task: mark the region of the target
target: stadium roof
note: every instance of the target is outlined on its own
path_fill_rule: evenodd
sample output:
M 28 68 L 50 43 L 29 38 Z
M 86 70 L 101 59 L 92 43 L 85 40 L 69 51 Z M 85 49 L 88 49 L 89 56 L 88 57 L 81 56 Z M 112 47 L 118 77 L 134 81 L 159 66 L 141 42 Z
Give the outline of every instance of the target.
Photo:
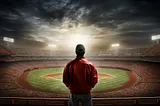
M 43 42 L 49 43 L 48 42 L 56 43 L 60 41 L 60 43 L 65 42 L 66 38 L 71 38 L 68 36 L 72 36 L 77 34 L 81 36 L 86 36 L 93 40 L 92 42 L 97 42 L 97 44 L 102 44 L 99 46 L 105 46 L 112 43 L 119 43 L 122 45 L 126 45 L 131 47 L 134 46 L 144 46 L 151 45 L 151 36 L 155 35 L 160 33 L 160 13 L 159 15 L 160 8 L 160 4 L 159 0 L 0 0 L 0 36 L 12 37 L 18 39 L 22 39 Z M 66 40 L 72 40 L 72 38 Z

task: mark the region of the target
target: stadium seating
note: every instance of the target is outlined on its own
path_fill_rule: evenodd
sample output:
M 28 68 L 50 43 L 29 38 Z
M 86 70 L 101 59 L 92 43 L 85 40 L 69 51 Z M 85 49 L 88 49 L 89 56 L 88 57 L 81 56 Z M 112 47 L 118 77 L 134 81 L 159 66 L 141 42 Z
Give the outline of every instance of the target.
M 125 105 L 123 104 L 130 105 L 137 105 L 144 104 L 146 100 L 146 99 L 142 97 L 150 97 L 147 102 L 149 102 L 146 104 L 159 104 L 159 99 L 152 99 L 152 97 L 159 96 L 160 80 L 159 75 L 160 77 L 160 69 L 159 64 L 160 60 L 158 56 L 137 56 L 133 55 L 139 52 L 142 52 L 147 49 L 145 49 L 142 51 L 137 49 L 134 53 L 132 53 L 131 52 L 132 56 L 121 56 L 125 54 L 123 54 L 125 50 L 120 51 L 119 56 L 106 56 L 109 54 L 113 55 L 112 54 L 113 51 L 108 51 L 105 56 L 105 52 L 98 53 L 98 52 L 93 53 L 92 56 L 88 56 L 87 58 L 91 61 L 98 67 L 105 67 L 120 68 L 128 70 L 133 71 L 138 78 L 138 79 L 137 83 L 133 86 L 129 88 L 119 90 L 112 92 L 106 92 L 98 94 L 93 94 L 93 98 L 112 98 L 112 100 L 100 101 L 95 99 L 94 104 L 95 106 L 104 105 Z M 13 56 L 12 55 L 6 56 L 0 56 L 0 93 L 0 97 L 12 97 L 10 96 L 18 97 L 36 97 L 55 98 L 66 98 L 67 96 L 63 94 L 52 93 L 48 92 L 37 91 L 30 89 L 24 88 L 20 85 L 17 82 L 17 78 L 25 71 L 27 71 L 39 68 L 60 67 L 64 67 L 66 63 L 70 60 L 74 58 L 70 53 L 70 56 L 66 55 L 67 56 L 61 56 L 64 54 L 60 54 L 59 53 L 57 57 L 57 52 L 53 52 L 50 56 L 48 52 L 42 52 L 44 51 L 39 52 L 38 50 L 32 51 L 34 53 L 25 53 L 28 51 L 18 50 L 22 53 L 17 54 Z M 40 104 L 45 105 L 51 105 L 55 104 L 55 103 L 54 99 L 53 101 L 34 100 L 31 98 L 31 100 L 22 99 L 16 99 L 10 98 L 8 99 L 0 98 L 0 104 L 4 104 L 3 100 L 9 104 L 21 104 L 36 105 Z M 117 97 L 123 98 L 123 97 L 127 98 L 128 97 L 138 97 L 142 99 L 134 99 L 136 98 L 129 100 L 126 99 L 122 100 L 114 100 L 113 98 L 118 98 Z M 64 99 L 63 102 L 55 102 L 61 105 L 67 104 L 66 103 L 66 99 Z M 63 52 L 67 54 L 70 52 Z M 130 53 L 130 52 L 129 49 L 127 53 Z
M 125 61 L 93 61 L 93 64 L 94 62 L 96 66 L 105 67 L 123 68 L 124 69 L 131 70 L 139 76 L 139 81 L 136 86 L 133 86 L 133 87 L 129 89 L 112 92 L 109 92 L 98 95 L 95 94 L 94 97 L 103 97 L 101 96 L 108 97 L 117 97 L 122 96 L 126 97 L 131 96 L 144 96 L 144 94 L 151 96 L 153 96 L 157 93 L 158 89 L 156 88 L 160 88 L 159 80 L 160 72 L 156 70 L 160 70 L 160 68 L 158 64 L 147 63 L 143 62 L 137 62 L 129 61 L 131 62 Z M 26 70 L 30 70 L 38 68 L 57 67 L 64 67 L 64 66 L 67 61 L 53 61 L 49 60 L 47 61 L 25 61 L 5 63 L 0 68 L 1 70 L 0 75 L 0 79 L 1 89 L 10 89 L 8 93 L 10 93 L 16 95 L 21 95 L 36 96 L 34 95 L 41 96 L 49 97 L 52 96 L 48 93 L 36 93 L 37 91 L 30 90 L 21 88 L 22 87 L 15 86 L 17 85 L 15 81 L 18 76 Z M 5 93 L 4 96 L 9 96 L 10 94 Z M 146 91 L 142 91 L 145 90 L 141 88 L 145 87 L 146 89 Z M 18 92 L 18 94 L 17 94 L 14 92 Z M 19 92 L 24 92 L 20 94 Z
M 9 55 L 14 55 L 15 53 L 15 52 L 6 47 L 2 46 L 0 46 L 0 56 Z
M 100 51 L 95 51 L 91 50 L 87 51 L 86 56 L 159 56 L 160 54 L 160 45 L 155 45 L 155 46 L 148 48 L 140 48 L 124 49 L 116 49 L 118 50 L 111 49 L 103 51 L 102 50 Z M 23 48 L 13 47 L 7 48 L 9 47 L 0 46 L 0 55 L 13 55 L 13 54 L 17 56 L 75 56 L 75 54 L 74 53 L 70 51 L 60 50 L 45 50 L 38 48 L 30 49 L 32 48 Z
M 147 51 L 145 55 L 153 56 L 160 55 L 160 44 L 158 45 L 156 45 L 152 47 Z

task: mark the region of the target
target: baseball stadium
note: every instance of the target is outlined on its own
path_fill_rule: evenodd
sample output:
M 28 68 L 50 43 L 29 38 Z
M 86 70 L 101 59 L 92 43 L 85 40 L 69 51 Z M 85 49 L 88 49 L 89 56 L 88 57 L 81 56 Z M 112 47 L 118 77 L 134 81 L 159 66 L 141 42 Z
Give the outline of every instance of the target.
M 123 0 L 120 2 L 117 0 L 112 1 L 108 0 L 101 2 L 97 0 L 89 1 L 91 0 L 49 0 L 45 1 L 41 0 L 35 0 L 31 1 L 23 0 L 21 2 L 14 0 L 0 0 L 0 18 L 1 22 L 0 29 L 0 104 L 5 105 L 35 105 L 68 106 L 69 96 L 70 92 L 63 82 L 63 74 L 64 68 L 68 62 L 76 58 L 75 50 L 76 44 L 82 44 L 85 46 L 86 50 L 84 57 L 89 61 L 95 65 L 98 73 L 98 82 L 94 88 L 91 91 L 93 106 L 113 106 L 117 105 L 121 106 L 126 105 L 126 106 L 145 105 L 159 105 L 160 103 L 160 30 L 158 26 L 159 15 L 156 15 L 156 9 L 160 9 L 159 2 L 153 2 L 146 0 L 139 1 L 129 0 L 127 1 Z M 130 18 L 129 16 L 140 14 L 136 17 Z M 149 13 L 146 9 L 150 9 Z M 126 15 L 128 18 L 124 17 Z

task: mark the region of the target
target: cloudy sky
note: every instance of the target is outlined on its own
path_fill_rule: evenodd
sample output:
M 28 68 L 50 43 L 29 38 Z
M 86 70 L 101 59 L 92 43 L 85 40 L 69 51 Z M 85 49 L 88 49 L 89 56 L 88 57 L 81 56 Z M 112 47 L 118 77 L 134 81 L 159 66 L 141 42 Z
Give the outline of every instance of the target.
M 160 34 L 160 4 L 159 0 L 0 0 L 0 36 L 5 36 L 12 37 L 16 39 L 25 39 L 34 40 L 42 42 L 55 44 L 59 44 L 86 43 L 90 43 L 103 46 L 109 45 L 112 43 L 119 43 L 125 46 L 145 46 L 151 44 L 151 36 L 154 35 Z

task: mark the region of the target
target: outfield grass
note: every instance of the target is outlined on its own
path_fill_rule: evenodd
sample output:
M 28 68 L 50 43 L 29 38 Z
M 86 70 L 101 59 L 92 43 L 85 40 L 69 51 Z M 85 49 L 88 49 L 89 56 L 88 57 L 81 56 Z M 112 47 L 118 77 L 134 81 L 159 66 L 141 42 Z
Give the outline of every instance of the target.
M 45 69 L 37 69 L 29 72 L 28 77 L 27 75 L 27 80 L 33 87 L 38 88 L 42 90 L 44 90 L 54 92 L 68 93 L 69 91 L 66 87 L 62 82 L 62 74 L 61 75 L 57 75 L 54 79 L 50 78 L 47 78 L 41 77 L 48 74 L 62 73 L 63 71 L 63 68 L 47 68 Z M 103 68 L 98 68 L 97 67 L 98 73 L 103 74 L 108 74 L 113 76 L 114 77 L 106 78 L 99 76 L 98 84 L 92 90 L 92 92 L 98 92 L 102 91 L 102 92 L 107 90 L 111 90 L 112 89 L 121 87 L 124 83 L 128 81 L 129 79 L 127 71 L 125 71 L 121 69 Z

